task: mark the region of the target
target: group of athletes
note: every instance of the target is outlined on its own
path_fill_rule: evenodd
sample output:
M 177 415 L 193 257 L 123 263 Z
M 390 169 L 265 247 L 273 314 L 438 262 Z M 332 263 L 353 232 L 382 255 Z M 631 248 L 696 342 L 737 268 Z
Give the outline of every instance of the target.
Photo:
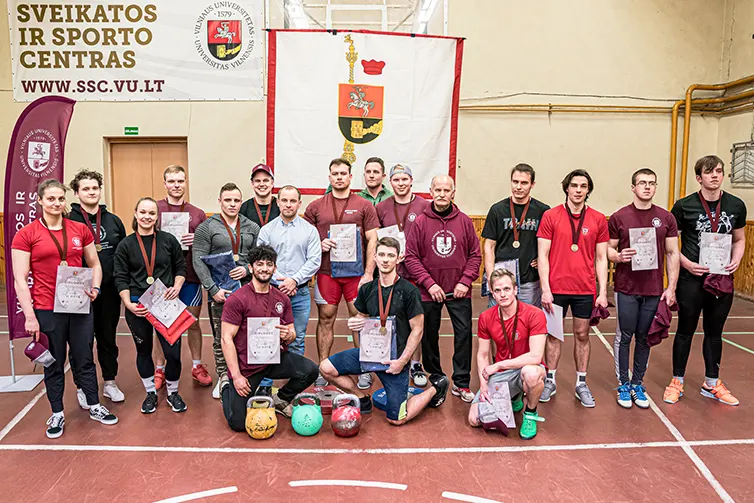
M 357 341 L 367 318 L 395 319 L 397 352 L 384 371 L 375 372 L 386 392 L 386 420 L 397 426 L 444 402 L 448 391 L 469 404 L 468 424 L 480 427 L 479 402 L 490 402 L 490 383 L 508 382 L 514 412 L 524 410 L 519 435 L 528 440 L 537 434 L 538 404 L 554 397 L 562 342 L 548 333 L 547 315 L 557 306 L 572 313 L 576 375 L 575 396 L 585 408 L 596 406 L 586 379 L 590 355 L 590 322 L 607 308 L 608 262 L 615 262 L 614 285 L 618 327 L 615 343 L 617 402 L 623 407 L 650 407 L 643 381 L 650 353 L 649 331 L 656 318 L 678 308 L 678 325 L 673 344 L 673 376 L 662 397 L 673 404 L 683 395 L 686 366 L 699 317 L 703 311 L 705 377 L 700 394 L 732 406 L 739 403 L 719 378 L 723 327 L 733 301 L 731 276 L 713 275 L 699 260 L 701 233 L 732 234 L 731 260 L 726 269 L 732 276 L 741 262 L 745 245 L 746 205 L 738 198 L 721 190 L 725 165 L 716 155 L 699 159 L 694 167 L 700 190 L 676 202 L 671 213 L 653 203 L 658 181 L 652 169 L 641 168 L 631 176 L 632 202 L 607 218 L 586 203 L 595 186 L 587 170 L 573 170 L 561 181 L 566 202 L 552 208 L 531 196 L 536 172 L 525 163 L 510 170 L 511 195 L 491 206 L 484 227 L 484 278 L 489 291 L 489 307 L 479 315 L 476 361 L 480 390 L 472 393 L 472 284 L 480 275 L 482 252 L 472 220 L 454 203 L 455 183 L 448 175 L 432 178 L 429 200 L 414 194 L 411 167 L 397 164 L 387 171 L 381 158 L 369 158 L 364 166 L 365 189 L 352 193 L 352 165 L 342 158 L 330 161 L 328 192 L 308 205 L 301 217 L 301 192 L 292 185 L 281 186 L 273 197 L 274 172 L 260 163 L 251 172 L 252 197 L 244 202 L 241 189 L 232 182 L 221 187 L 213 216 L 186 201 L 186 171 L 179 165 L 170 166 L 164 171 L 165 199 L 142 197 L 135 206 L 130 235 L 120 219 L 101 204 L 103 180 L 99 172 L 79 171 L 69 185 L 79 201 L 66 210 L 66 185 L 47 179 L 37 188 L 41 217 L 18 231 L 12 243 L 13 274 L 26 332 L 37 340 L 45 333 L 55 363 L 43 371 L 52 412 L 45 431 L 50 439 L 63 435 L 64 362 L 69 357 L 79 405 L 101 424 L 115 425 L 119 419 L 101 403 L 92 346 L 95 339 L 105 398 L 118 403 L 126 399 L 116 383 L 118 364 L 117 328 L 121 303 L 136 347 L 136 366 L 146 392 L 140 412 L 155 413 L 162 387 L 172 412 L 184 412 L 188 407 L 180 395 L 181 337 L 172 345 L 154 329 L 139 298 L 157 278 L 167 286 L 166 299 L 180 298 L 197 320 L 187 332 L 194 381 L 209 388 L 214 381 L 202 359 L 202 336 L 198 319 L 206 289 L 217 379 L 213 391 L 232 430 L 244 431 L 248 396 L 271 395 L 277 413 L 291 418 L 293 397 L 310 386 L 331 384 L 359 398 L 362 413 L 372 412 L 372 373 L 362 371 Z M 91 314 L 67 314 L 53 312 L 57 266 L 91 267 L 93 279 Z M 280 364 L 248 364 L 247 319 L 278 316 L 281 348 Z M 332 224 L 356 224 L 359 259 L 349 275 L 330 261 L 330 252 L 339 242 L 328 235 Z M 631 230 L 653 228 L 656 238 L 655 268 L 631 267 L 638 250 L 631 248 Z M 236 267 L 228 275 L 242 286 L 233 293 L 218 286 L 202 256 L 232 252 Z M 450 380 L 442 370 L 439 341 L 443 305 L 447 309 L 453 329 L 453 370 Z M 334 326 L 340 301 L 345 300 L 355 347 L 333 354 Z M 316 343 L 318 363 L 303 356 L 311 306 L 309 282 L 313 279 L 317 310 Z M 179 239 L 159 229 L 162 212 L 188 212 L 190 230 Z M 377 230 L 397 226 L 398 236 L 379 238 Z M 633 366 L 629 372 L 630 340 L 635 339 Z M 287 380 L 275 393 L 272 380 Z M 424 392 L 409 393 L 410 381 Z

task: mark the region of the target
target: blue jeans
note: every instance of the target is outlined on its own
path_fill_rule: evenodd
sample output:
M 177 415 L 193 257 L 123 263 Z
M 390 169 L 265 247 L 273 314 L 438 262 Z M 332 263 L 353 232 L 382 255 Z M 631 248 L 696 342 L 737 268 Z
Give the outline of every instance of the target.
M 294 327 L 297 335 L 295 340 L 288 346 L 288 350 L 293 353 L 304 356 L 306 331 L 311 312 L 310 292 L 308 287 L 298 290 L 296 295 L 290 297 L 292 310 L 294 319 Z M 270 379 L 264 379 L 259 386 L 272 386 L 274 382 Z

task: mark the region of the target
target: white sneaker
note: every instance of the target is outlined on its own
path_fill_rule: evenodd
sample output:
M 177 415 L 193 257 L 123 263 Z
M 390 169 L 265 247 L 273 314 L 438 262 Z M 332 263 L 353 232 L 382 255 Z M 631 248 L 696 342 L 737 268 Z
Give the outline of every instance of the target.
M 90 419 L 95 420 L 103 424 L 108 425 L 113 425 L 118 423 L 118 418 L 113 414 L 105 407 L 100 404 L 90 407 Z
M 87 400 L 85 394 L 81 388 L 77 389 L 77 400 L 80 407 L 84 410 L 89 410 L 90 406 L 88 405 Z
M 117 403 L 122 402 L 126 399 L 123 393 L 119 388 L 114 380 L 112 381 L 105 381 L 103 388 L 103 396 L 110 399 L 112 402 Z
M 362 390 L 369 389 L 372 385 L 373 382 L 371 373 L 364 373 L 359 376 L 358 380 L 357 387 Z
M 212 397 L 215 399 L 220 399 L 221 397 L 221 387 L 222 381 L 218 380 L 212 392 Z
M 46 436 L 51 439 L 59 438 L 63 434 L 65 421 L 64 417 L 62 413 L 59 415 L 53 414 L 46 423 L 48 427 L 46 431 Z

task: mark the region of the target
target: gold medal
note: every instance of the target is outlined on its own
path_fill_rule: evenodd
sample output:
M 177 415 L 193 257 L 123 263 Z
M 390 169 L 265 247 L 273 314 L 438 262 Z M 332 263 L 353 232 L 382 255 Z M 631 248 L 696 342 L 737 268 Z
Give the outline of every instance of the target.
M 61 260 L 60 265 L 61 266 L 68 266 L 68 265 L 67 261 L 63 260 Z
M 520 242 L 517 240 L 515 240 L 512 245 L 514 249 L 515 247 L 517 250 L 520 246 Z
M 571 251 L 573 252 L 577 252 L 579 250 L 579 246 L 576 244 L 572 244 L 571 247 Z
M 155 281 L 154 277 L 150 276 L 148 276 L 146 280 L 146 283 L 150 285 L 152 285 Z
M 386 335 L 387 331 L 387 328 L 385 326 L 381 326 L 379 330 L 380 334 L 382 335 Z
M 97 252 L 101 252 L 103 248 L 102 249 L 102 245 L 98 243 L 98 244 L 95 245 L 95 248 Z
M 238 254 L 234 254 L 233 257 L 233 259 L 236 263 L 240 258 Z

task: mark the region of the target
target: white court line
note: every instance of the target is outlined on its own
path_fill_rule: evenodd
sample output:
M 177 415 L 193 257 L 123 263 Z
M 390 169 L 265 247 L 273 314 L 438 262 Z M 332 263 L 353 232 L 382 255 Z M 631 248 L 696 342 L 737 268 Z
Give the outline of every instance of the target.
M 679 445 L 710 484 L 722 501 L 733 503 L 733 499 L 722 486 L 706 465 L 691 447 L 689 443 L 675 426 L 659 408 L 651 397 L 647 394 L 648 401 L 652 410 L 666 427 L 677 441 Z M 614 357 L 613 347 L 609 344 L 603 335 L 596 327 L 591 327 L 612 356 Z
M 738 344 L 725 338 L 722 338 L 723 341 L 737 348 L 752 354 L 754 354 L 754 350 L 752 350 L 748 348 Z
M 224 494 L 235 493 L 239 489 L 235 486 L 231 486 L 229 487 L 216 489 L 193 493 L 161 500 L 154 503 L 179 503 Z
M 295 487 L 320 486 L 342 486 L 367 487 L 400 490 L 405 491 L 408 486 L 403 484 L 375 481 L 347 480 L 337 480 L 306 480 L 290 481 L 288 486 Z
M 453 500 L 468 502 L 473 503 L 503 503 L 499 501 L 460 493 L 445 491 L 442 493 L 442 497 Z

